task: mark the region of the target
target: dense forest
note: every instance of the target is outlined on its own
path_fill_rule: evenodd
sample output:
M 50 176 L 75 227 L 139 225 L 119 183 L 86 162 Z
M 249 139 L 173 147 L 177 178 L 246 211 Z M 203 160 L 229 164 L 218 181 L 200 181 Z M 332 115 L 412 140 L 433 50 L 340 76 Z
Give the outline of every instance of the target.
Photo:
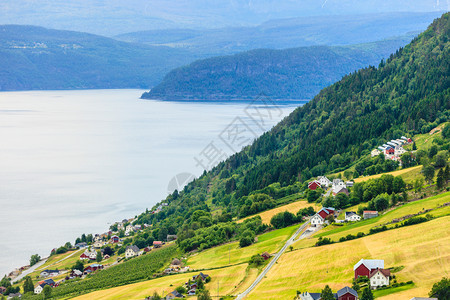
M 321 46 L 304 47 L 280 50 L 259 49 L 228 56 L 215 57 L 196 61 L 187 66 L 178 68 L 168 73 L 161 83 L 142 95 L 143 99 L 188 100 L 202 100 L 206 101 L 217 100 L 223 101 L 253 99 L 262 93 L 274 99 L 289 100 L 293 99 L 298 100 L 310 99 L 323 88 L 339 80 L 344 75 L 369 65 L 377 63 L 383 58 L 387 58 L 391 53 L 411 40 L 413 36 L 407 37 L 365 44 L 341 47 Z

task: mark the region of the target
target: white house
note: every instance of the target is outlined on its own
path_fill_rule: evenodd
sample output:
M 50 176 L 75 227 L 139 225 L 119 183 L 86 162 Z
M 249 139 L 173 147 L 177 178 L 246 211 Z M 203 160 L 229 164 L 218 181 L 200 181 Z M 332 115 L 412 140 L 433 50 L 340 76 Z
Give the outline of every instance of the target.
M 333 215 L 335 210 L 333 209 L 335 208 L 322 208 L 319 212 L 314 215 L 310 220 L 312 226 L 317 227 L 315 226 L 320 225 L 324 224 L 326 217 L 330 215 Z
M 35 295 L 36 294 L 40 294 L 43 290 L 43 286 L 46 286 L 44 285 L 37 285 L 34 290 Z
M 96 241 L 93 245 L 93 247 L 99 249 L 97 248 L 101 248 L 104 244 L 104 242 L 100 240 Z
M 131 233 L 129 232 L 134 232 L 134 228 L 131 224 L 127 226 L 125 231 L 125 235 L 127 236 Z
M 319 185 L 327 187 L 331 185 L 333 183 L 325 176 L 319 176 L 317 179 L 317 181 L 321 184 Z
M 403 147 L 399 146 L 395 148 L 394 151 L 395 151 L 394 154 L 396 156 L 400 156 L 405 153 L 407 152 Z
M 361 217 L 354 212 L 345 212 L 345 220 L 349 222 L 361 221 Z
M 139 255 L 139 248 L 137 246 L 133 245 L 131 246 L 127 246 L 125 252 L 125 257 L 128 258 L 134 257 Z
M 332 187 L 334 191 L 337 191 L 343 188 L 346 188 L 347 187 L 344 181 L 340 179 L 334 179 L 332 183 Z
M 369 278 L 370 282 L 370 287 L 373 289 L 384 286 L 388 286 L 389 285 L 390 271 L 391 270 L 378 268 L 370 272 Z
M 371 157 L 373 157 L 377 156 L 382 153 L 379 149 L 375 149 L 371 151 Z

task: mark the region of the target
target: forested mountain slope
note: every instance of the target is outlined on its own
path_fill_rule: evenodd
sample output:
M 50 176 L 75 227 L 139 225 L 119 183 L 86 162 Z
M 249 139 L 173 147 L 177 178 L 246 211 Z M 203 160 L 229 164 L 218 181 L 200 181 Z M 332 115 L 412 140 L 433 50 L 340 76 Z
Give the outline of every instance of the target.
M 339 80 L 346 74 L 370 65 L 378 64 L 381 59 L 387 57 L 397 49 L 411 41 L 414 36 L 405 36 L 400 38 L 366 44 L 343 47 L 316 46 L 279 50 L 261 49 L 245 52 L 230 56 L 215 57 L 196 61 L 187 66 L 178 68 L 167 74 L 161 83 L 148 92 L 143 94 L 142 98 L 172 100 L 202 100 L 206 101 L 217 100 L 223 101 L 253 99 L 262 93 L 274 99 L 290 100 L 295 99 L 310 99 L 314 96 L 323 88 Z
M 158 214 L 143 213 L 137 221 L 158 224 L 165 231 L 177 231 L 181 227 L 188 237 L 194 235 L 194 229 L 184 220 L 190 220 L 194 211 L 199 210 L 221 209 L 223 215 L 218 218 L 224 221 L 239 214 L 243 205 L 260 205 L 262 211 L 265 206 L 270 207 L 270 199 L 260 198 L 256 195 L 245 197 L 260 191 L 271 194 L 270 184 L 279 183 L 278 195 L 293 193 L 296 183 L 335 169 L 339 170 L 349 166 L 355 160 L 386 139 L 417 133 L 433 124 L 439 123 L 449 119 L 450 113 L 450 71 L 449 44 L 450 21 L 448 12 L 432 23 L 428 29 L 404 48 L 398 51 L 377 67 L 369 67 L 346 76 L 340 81 L 323 90 L 310 102 L 296 110 L 270 131 L 259 138 L 251 145 L 228 159 L 187 186 L 180 193 L 176 192 L 168 197 L 169 207 Z

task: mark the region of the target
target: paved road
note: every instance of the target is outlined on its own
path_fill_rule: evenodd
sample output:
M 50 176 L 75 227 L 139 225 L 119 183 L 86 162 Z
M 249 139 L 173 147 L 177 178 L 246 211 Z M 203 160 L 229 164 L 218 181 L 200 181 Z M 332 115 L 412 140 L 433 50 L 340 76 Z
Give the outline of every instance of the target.
M 17 277 L 12 280 L 12 283 L 20 281 L 23 278 L 34 271 L 41 266 L 47 261 L 48 257 L 43 259 L 42 260 L 28 269 L 24 271 Z M 53 265 L 65 260 L 78 253 L 80 251 L 78 250 L 76 251 L 75 251 L 69 255 L 55 262 L 50 265 L 49 266 Z
M 236 300 L 241 300 L 245 298 L 258 284 L 266 275 L 268 272 L 277 261 L 285 251 L 295 240 L 301 232 L 305 229 L 307 225 L 309 225 L 310 221 L 308 219 L 308 221 L 298 228 L 296 232 L 292 235 L 281 249 L 272 259 L 270 262 L 249 288 L 248 288 L 242 293 L 237 296 Z

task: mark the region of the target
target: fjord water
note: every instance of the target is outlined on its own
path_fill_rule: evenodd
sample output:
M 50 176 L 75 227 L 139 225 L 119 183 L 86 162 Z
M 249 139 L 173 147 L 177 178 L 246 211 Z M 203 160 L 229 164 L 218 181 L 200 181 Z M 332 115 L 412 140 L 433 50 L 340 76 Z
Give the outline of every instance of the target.
M 165 102 L 139 99 L 142 90 L 85 90 L 80 91 L 37 91 L 0 93 L 0 276 L 16 267 L 27 264 L 31 254 L 38 253 L 43 257 L 48 255 L 52 247 L 60 246 L 69 241 L 73 244 L 75 238 L 82 233 L 100 233 L 105 231 L 112 222 L 135 216 L 167 196 L 168 184 L 175 175 L 185 172 L 199 176 L 203 171 L 194 158 L 201 158 L 202 151 L 213 145 L 227 155 L 233 153 L 219 137 L 231 122 L 238 120 L 244 123 L 258 135 L 264 131 L 246 112 L 249 104 L 239 103 L 230 104 Z M 265 117 L 264 130 L 269 129 L 295 108 L 291 105 L 271 108 L 274 113 Z

